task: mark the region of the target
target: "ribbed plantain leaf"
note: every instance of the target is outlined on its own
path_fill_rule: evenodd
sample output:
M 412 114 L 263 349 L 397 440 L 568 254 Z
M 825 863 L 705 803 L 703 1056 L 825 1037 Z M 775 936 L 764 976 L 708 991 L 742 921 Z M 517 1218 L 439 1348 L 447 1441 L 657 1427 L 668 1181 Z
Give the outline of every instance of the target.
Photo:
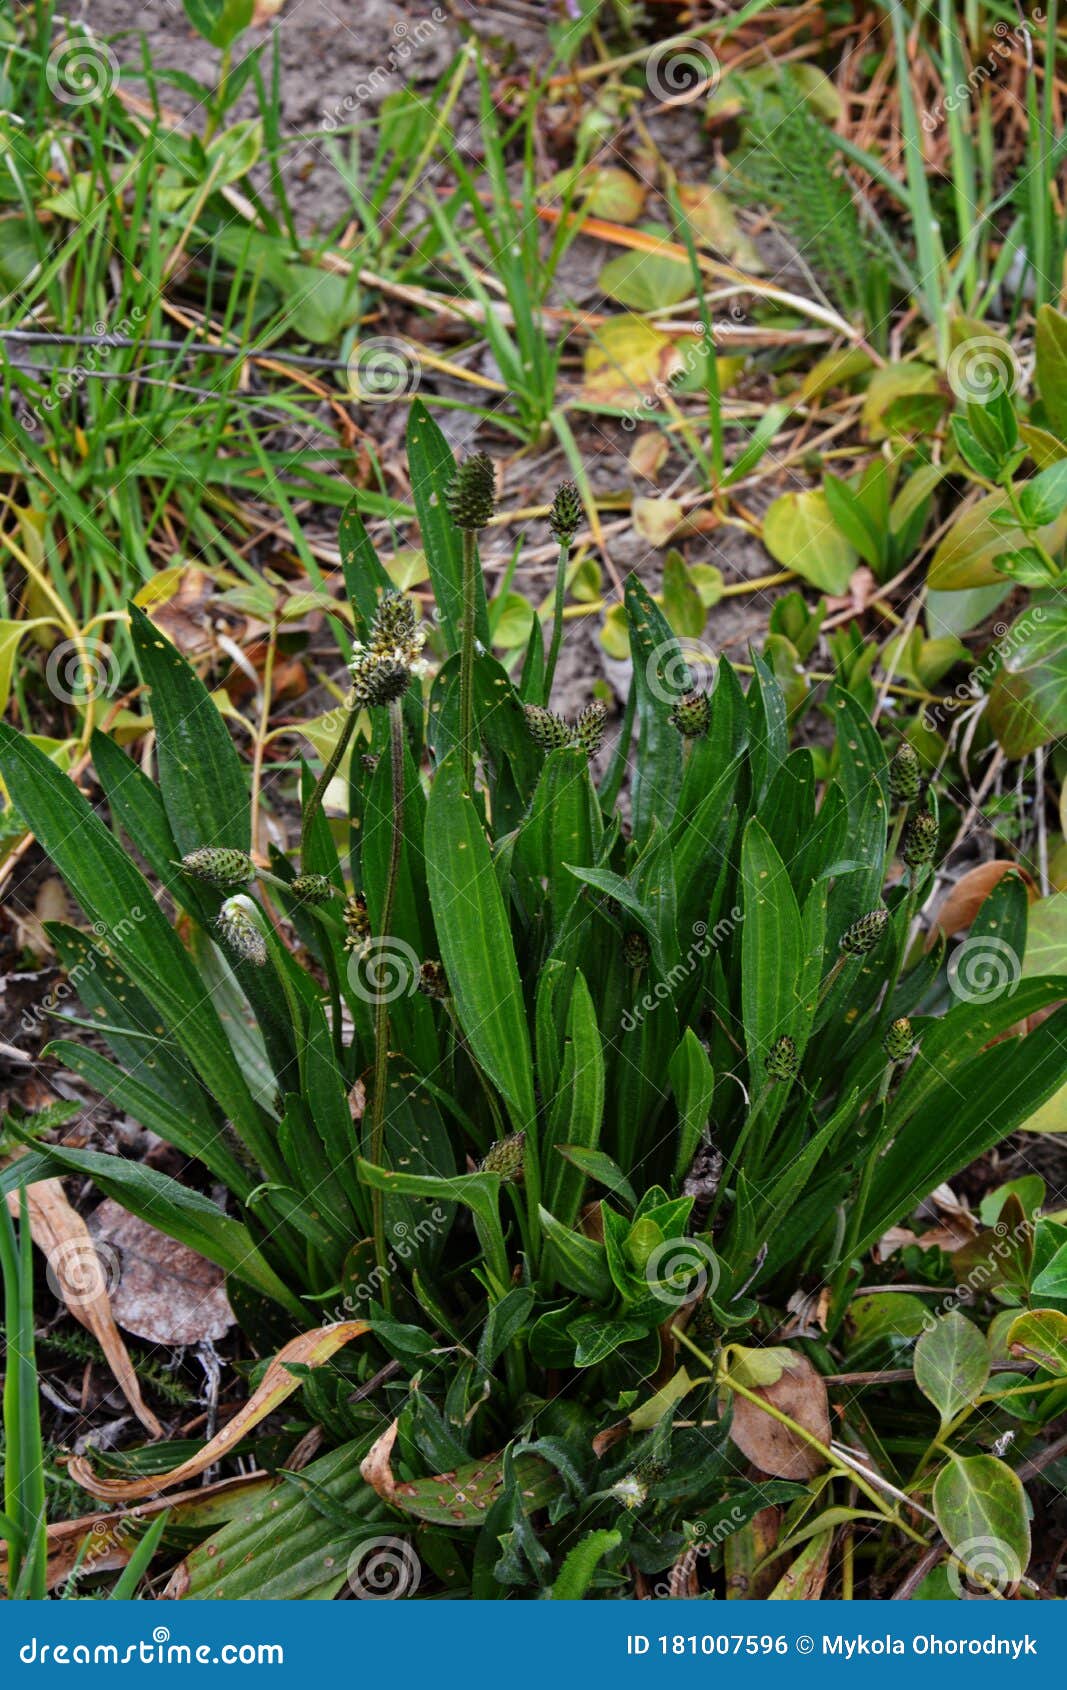
M 429 893 L 440 952 L 460 1022 L 474 1056 L 506 1099 L 516 1131 L 533 1124 L 535 1114 L 532 1064 L 528 1027 L 509 921 L 485 836 L 470 798 L 463 792 L 459 766 L 449 760 L 438 770 L 427 808 L 425 834 Z

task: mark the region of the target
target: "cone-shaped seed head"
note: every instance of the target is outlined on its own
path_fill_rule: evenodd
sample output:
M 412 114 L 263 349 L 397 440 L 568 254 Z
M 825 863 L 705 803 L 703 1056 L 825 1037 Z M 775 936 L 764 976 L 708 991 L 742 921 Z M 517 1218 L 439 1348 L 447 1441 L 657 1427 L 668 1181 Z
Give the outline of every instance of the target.
M 548 709 L 537 705 L 528 704 L 523 707 L 527 728 L 535 743 L 547 751 L 569 746 L 574 742 L 573 730 L 563 717 Z
M 699 737 L 706 733 L 710 716 L 710 705 L 707 693 L 700 690 L 693 690 L 678 699 L 671 708 L 669 719 L 673 725 L 684 737 Z
M 889 911 L 884 908 L 877 908 L 863 915 L 851 924 L 842 937 L 839 948 L 848 955 L 855 957 L 866 955 L 875 948 L 885 931 L 889 921 Z
M 460 530 L 477 531 L 487 526 L 495 512 L 495 474 L 492 460 L 485 452 L 479 452 L 467 458 L 458 467 L 448 492 L 448 506 L 454 522 Z
M 181 866 L 185 873 L 221 889 L 247 883 L 255 877 L 256 870 L 251 857 L 246 853 L 236 849 L 226 848 L 200 847 L 181 858 Z
M 583 517 L 582 501 L 577 486 L 572 481 L 565 481 L 560 486 L 553 501 L 549 518 L 549 523 L 552 534 L 561 545 L 569 545 L 580 527 Z

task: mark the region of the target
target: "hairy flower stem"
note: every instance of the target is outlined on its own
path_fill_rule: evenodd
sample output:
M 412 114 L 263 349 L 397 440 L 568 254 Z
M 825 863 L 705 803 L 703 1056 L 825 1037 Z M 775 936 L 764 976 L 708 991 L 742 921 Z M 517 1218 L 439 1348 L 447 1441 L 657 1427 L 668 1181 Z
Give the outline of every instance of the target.
M 349 711 L 336 743 L 317 780 L 310 799 L 305 809 L 301 827 L 300 861 L 301 873 L 309 872 L 308 855 L 311 832 L 316 817 L 322 806 L 326 792 L 339 766 L 352 735 L 360 710 L 354 706 Z
M 909 883 L 905 901 L 905 909 L 902 938 L 895 958 L 883 1001 L 878 1026 L 879 1033 L 883 1035 L 892 1017 L 892 1001 L 900 979 L 909 948 L 910 939 L 917 909 L 920 883 L 924 876 L 924 868 L 911 868 L 909 872 Z
M 391 775 L 393 812 L 389 863 L 383 899 L 378 921 L 380 936 L 388 936 L 392 918 L 403 838 L 405 744 L 401 701 L 395 698 L 389 705 Z M 388 1084 L 389 1030 L 389 999 L 383 992 L 376 1000 L 374 1021 L 375 1063 L 369 1148 L 371 1163 L 384 1166 L 385 1104 Z M 384 1222 L 384 1192 L 372 1187 L 372 1214 L 376 1264 L 380 1272 L 382 1301 L 387 1313 L 391 1308 L 391 1290 Z
M 543 697 L 545 704 L 549 702 L 561 644 L 564 616 L 566 572 L 570 554 L 570 539 L 560 544 L 556 577 L 552 635 L 545 674 Z
M 476 605 L 476 586 L 479 557 L 476 532 L 463 530 L 463 610 L 460 670 L 460 740 L 461 764 L 465 791 L 473 797 L 474 755 L 473 732 L 473 687 Z
M 896 858 L 909 807 L 906 802 L 900 805 L 894 822 L 887 846 L 885 861 L 885 867 L 889 869 Z

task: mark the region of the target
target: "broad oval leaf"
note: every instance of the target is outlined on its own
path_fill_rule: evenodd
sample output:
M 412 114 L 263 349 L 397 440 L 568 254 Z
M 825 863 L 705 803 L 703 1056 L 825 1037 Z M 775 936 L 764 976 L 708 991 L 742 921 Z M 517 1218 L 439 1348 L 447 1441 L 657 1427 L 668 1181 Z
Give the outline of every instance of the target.
M 965 1457 L 952 1456 L 938 1474 L 933 1487 L 933 1507 L 939 1528 L 978 1592 L 1010 1593 L 1020 1581 L 1030 1558 L 1030 1528 L 1026 1493 L 1017 1475 L 999 1458 L 985 1454 Z
M 981 1393 L 989 1377 L 990 1361 L 988 1345 L 982 1333 L 956 1309 L 938 1318 L 919 1339 L 915 1349 L 914 1370 L 917 1385 L 938 1410 L 944 1425 L 950 1422 L 960 1410 L 974 1402 Z

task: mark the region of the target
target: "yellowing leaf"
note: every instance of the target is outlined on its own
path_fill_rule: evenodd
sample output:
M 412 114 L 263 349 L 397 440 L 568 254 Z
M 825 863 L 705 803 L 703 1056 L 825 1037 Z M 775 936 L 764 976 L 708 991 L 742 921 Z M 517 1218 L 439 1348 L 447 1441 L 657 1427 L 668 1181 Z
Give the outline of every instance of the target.
M 773 558 L 784 567 L 794 570 L 823 591 L 837 596 L 845 592 L 857 561 L 857 554 L 834 524 L 824 494 L 816 489 L 803 492 L 784 494 L 771 505 L 764 518 L 763 542 Z
M 428 579 L 428 569 L 425 552 L 417 549 L 410 548 L 398 550 L 391 558 L 384 559 L 384 566 L 394 587 L 400 592 L 404 592 Z
M 836 349 L 818 360 L 808 371 L 801 385 L 800 392 L 802 399 L 811 400 L 838 386 L 843 386 L 872 369 L 872 361 L 868 353 L 857 347 Z
M 581 391 L 583 398 L 608 404 L 654 404 L 681 365 L 680 353 L 671 338 L 652 327 L 640 317 L 626 314 L 611 319 L 596 330 L 594 339 L 585 352 L 585 378 Z
M 593 216 L 625 224 L 634 223 L 643 211 L 648 190 L 645 185 L 627 171 L 619 168 L 607 167 L 596 171 L 582 181 L 586 207 Z
M 654 481 L 665 462 L 669 451 L 669 443 L 661 431 L 649 429 L 638 435 L 628 455 L 628 463 L 635 476 Z
M 657 548 L 667 545 L 683 518 L 684 510 L 680 501 L 672 498 L 637 497 L 633 500 L 631 512 L 634 530 L 644 539 Z
M 739 226 L 734 208 L 723 192 L 705 184 L 681 184 L 677 185 L 678 198 L 698 240 L 744 268 L 758 273 L 763 267 L 757 250 L 751 239 Z
M 892 404 L 898 400 L 918 394 L 935 394 L 939 391 L 937 371 L 932 367 L 917 361 L 908 361 L 886 366 L 874 372 L 867 389 L 861 419 L 870 439 L 877 440 L 885 437 L 886 432 L 881 419 Z
M 9 700 L 14 663 L 19 643 L 26 626 L 24 621 L 0 621 L 0 716 L 4 713 Z

